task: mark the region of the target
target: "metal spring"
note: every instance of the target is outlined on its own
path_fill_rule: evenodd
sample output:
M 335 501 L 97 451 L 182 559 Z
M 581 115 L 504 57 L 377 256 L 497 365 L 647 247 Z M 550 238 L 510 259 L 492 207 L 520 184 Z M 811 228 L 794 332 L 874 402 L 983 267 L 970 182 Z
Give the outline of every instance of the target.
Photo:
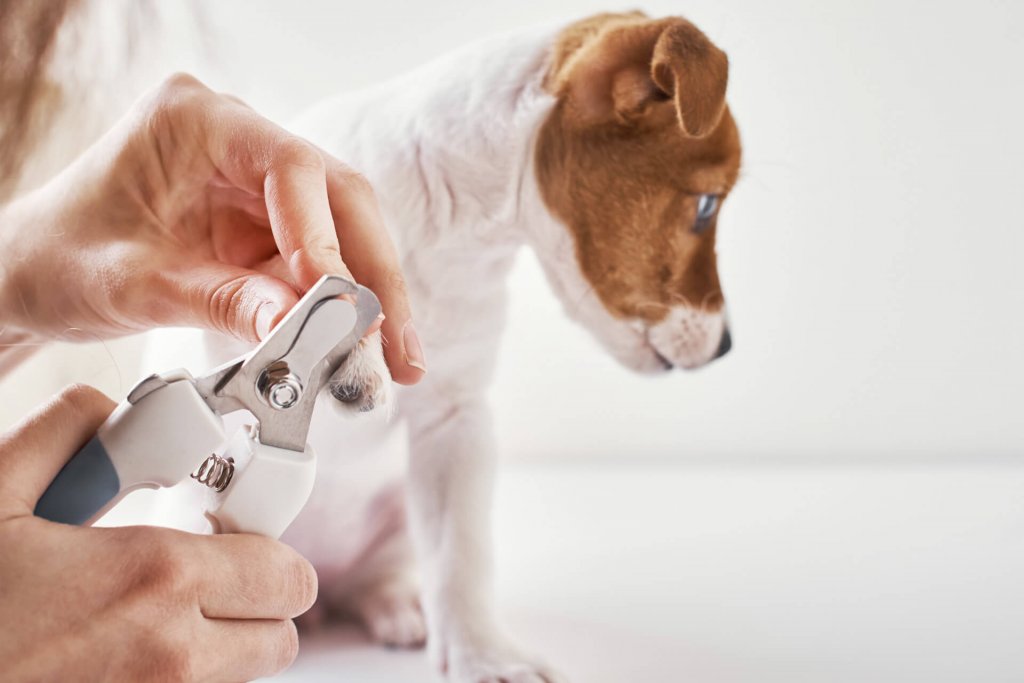
M 215 454 L 208 457 L 190 477 L 219 493 L 225 490 L 232 480 L 234 472 L 234 458 L 224 458 Z

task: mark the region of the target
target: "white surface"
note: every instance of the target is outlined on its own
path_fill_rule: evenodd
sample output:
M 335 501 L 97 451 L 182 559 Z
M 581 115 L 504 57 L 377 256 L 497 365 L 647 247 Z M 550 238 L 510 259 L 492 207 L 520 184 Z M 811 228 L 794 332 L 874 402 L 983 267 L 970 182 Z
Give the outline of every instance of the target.
M 523 643 L 534 647 L 578 683 L 770 683 L 998 683 L 1024 680 L 1024 590 L 1024 468 L 1010 462 L 980 459 L 972 466 L 927 467 L 826 465 L 781 461 L 760 464 L 735 460 L 723 466 L 512 467 L 502 474 L 498 503 L 499 593 L 505 614 Z M 278 680 L 285 682 L 427 683 L 436 680 L 423 653 L 391 652 L 369 645 L 349 629 L 304 639 L 298 663 Z

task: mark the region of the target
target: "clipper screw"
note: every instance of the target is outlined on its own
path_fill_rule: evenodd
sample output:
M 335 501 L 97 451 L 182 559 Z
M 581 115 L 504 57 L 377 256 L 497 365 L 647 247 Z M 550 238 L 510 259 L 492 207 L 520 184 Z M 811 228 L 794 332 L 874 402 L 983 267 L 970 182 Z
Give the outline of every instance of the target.
M 298 382 L 288 376 L 273 382 L 268 387 L 269 396 L 267 396 L 268 403 L 273 407 L 279 409 L 286 409 L 291 407 L 297 403 L 301 395 L 301 390 Z
M 271 407 L 278 410 L 286 410 L 296 405 L 302 397 L 302 386 L 298 378 L 291 372 L 286 363 L 279 361 L 266 368 L 257 381 L 257 387 L 263 400 Z

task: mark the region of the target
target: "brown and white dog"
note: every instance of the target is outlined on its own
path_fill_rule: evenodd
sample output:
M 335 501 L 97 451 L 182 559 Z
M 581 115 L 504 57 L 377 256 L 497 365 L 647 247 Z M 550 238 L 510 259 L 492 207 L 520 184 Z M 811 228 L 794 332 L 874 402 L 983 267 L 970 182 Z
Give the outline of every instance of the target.
M 293 129 L 364 173 L 374 185 L 398 248 L 431 370 L 419 386 L 402 389 L 393 421 L 342 421 L 320 414 L 311 439 L 321 461 L 314 498 L 285 538 L 319 567 L 324 605 L 355 612 L 376 638 L 388 644 L 415 645 L 427 638 L 433 659 L 454 681 L 528 683 L 557 680 L 555 673 L 509 644 L 494 621 L 488 584 L 490 553 L 488 515 L 496 451 L 486 393 L 495 363 L 507 295 L 505 277 L 520 246 L 533 248 L 568 315 L 581 322 L 622 364 L 648 374 L 701 366 L 728 350 L 730 341 L 714 252 L 718 209 L 738 178 L 740 137 L 725 101 L 728 59 L 699 29 L 682 18 L 653 19 L 633 13 L 600 15 L 573 24 L 520 31 L 475 44 L 396 80 L 315 106 Z M 365 343 L 334 376 L 333 395 L 357 411 L 381 407 L 392 401 L 379 338 Z M 413 581 L 405 519 L 420 567 L 421 592 Z
M 584 325 L 615 358 L 636 371 L 654 373 L 703 365 L 728 350 L 730 341 L 714 252 L 718 210 L 738 177 L 740 139 L 725 100 L 728 60 L 695 26 L 681 18 L 653 19 L 633 13 L 599 15 L 576 23 L 525 30 L 481 42 L 370 90 L 329 100 L 304 116 L 293 129 L 365 174 L 373 182 L 400 255 L 430 369 L 424 381 L 394 398 L 378 338 L 365 341 L 333 378 L 334 401 L 322 401 L 310 436 L 321 466 L 311 502 L 284 538 L 312 560 L 321 574 L 321 608 L 354 612 L 383 643 L 410 646 L 428 642 L 432 657 L 453 681 L 525 683 L 559 680 L 550 669 L 510 644 L 495 623 L 488 584 L 490 549 L 488 515 L 496 452 L 486 393 L 495 363 L 506 298 L 506 275 L 520 246 L 533 248 L 568 315 Z M 66 26 L 52 23 L 58 49 L 72 38 L 137 13 L 132 0 L 91 4 L 85 18 Z M 77 60 L 55 58 L 46 78 L 65 85 L 67 116 L 82 116 L 78 103 L 93 89 L 80 75 L 60 72 Z M 192 337 L 188 367 L 202 369 L 239 350 L 224 339 Z M 158 371 L 181 364 L 180 336 L 156 335 L 149 363 Z M 8 197 L 58 169 L 57 158 L 38 173 L 28 165 L 0 179 Z M 395 420 L 340 420 L 330 412 L 332 403 L 360 412 L 397 410 Z M 82 146 L 55 142 L 48 146 L 67 156 Z M 413 579 L 412 555 L 419 558 L 419 584 Z M 17 131 L 5 130 L 4 141 L 18 140 Z

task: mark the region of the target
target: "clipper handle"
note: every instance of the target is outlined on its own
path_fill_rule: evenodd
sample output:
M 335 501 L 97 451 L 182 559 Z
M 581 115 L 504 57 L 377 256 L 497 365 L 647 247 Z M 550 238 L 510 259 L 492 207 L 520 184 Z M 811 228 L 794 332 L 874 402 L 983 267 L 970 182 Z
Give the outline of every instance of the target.
M 243 426 L 236 433 L 222 457 L 230 460 L 234 469 L 230 482 L 222 492 L 210 492 L 206 507 L 206 515 L 217 533 L 254 533 L 276 539 L 280 537 L 304 507 L 312 490 L 316 474 L 316 457 L 311 445 L 301 452 L 274 447 L 260 443 L 255 428 Z
M 204 458 L 222 445 L 225 437 L 222 420 L 206 404 L 191 382 L 183 380 L 172 382 L 144 396 L 135 403 L 122 402 L 92 438 L 62 469 L 40 499 L 34 512 L 37 516 L 56 522 L 90 526 L 134 489 L 172 486 L 187 477 Z

